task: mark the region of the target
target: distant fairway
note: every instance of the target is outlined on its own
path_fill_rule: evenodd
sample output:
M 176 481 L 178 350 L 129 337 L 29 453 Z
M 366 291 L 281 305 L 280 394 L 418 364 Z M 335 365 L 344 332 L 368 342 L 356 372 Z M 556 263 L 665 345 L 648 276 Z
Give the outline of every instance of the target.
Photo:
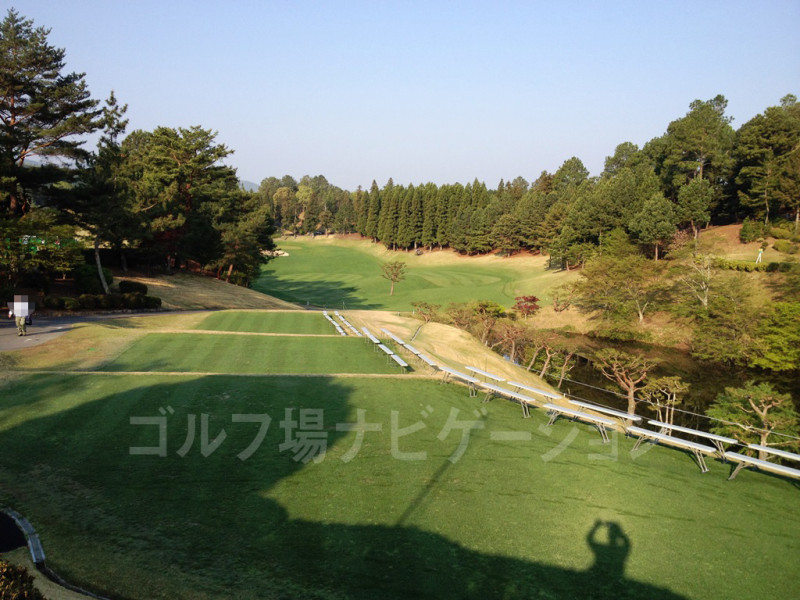
M 279 240 L 278 245 L 289 255 L 274 259 L 262 271 L 261 277 L 253 283 L 253 288 L 287 301 L 332 308 L 410 310 L 412 301 L 420 300 L 443 305 L 479 299 L 493 300 L 507 307 L 513 306 L 515 296 L 534 294 L 549 303 L 552 289 L 576 275 L 545 270 L 546 258 L 525 256 L 501 258 L 495 256 L 463 257 L 448 251 L 428 253 L 418 256 L 411 252 L 389 252 L 381 245 L 347 240 L 302 238 L 289 240 Z M 396 285 L 394 296 L 389 296 L 389 282 L 382 277 L 381 264 L 392 260 L 401 260 L 407 263 L 407 278 Z
M 397 371 L 359 338 L 159 331 L 178 322 L 157 317 L 89 325 L 54 341 L 69 349 L 95 335 L 119 350 L 94 372 L 30 372 L 23 369 L 64 358 L 45 346 L 17 356 L 19 370 L 0 383 L 0 501 L 27 515 L 40 532 L 51 567 L 71 581 L 116 598 L 310 598 L 507 599 L 640 598 L 668 600 L 789 599 L 799 598 L 800 508 L 797 483 L 747 470 L 728 483 L 729 465 L 709 459 L 710 472 L 702 475 L 689 454 L 648 444 L 631 456 L 633 441 L 616 432 L 606 446 L 593 428 L 561 419 L 550 428 L 541 409 L 522 420 L 519 405 L 496 399 L 484 405 L 464 387 L 412 376 L 382 377 Z M 230 313 L 235 331 L 264 326 L 293 330 L 310 314 L 328 325 L 319 313 L 264 313 Z M 219 326 L 217 315 L 187 320 L 187 326 Z M 361 364 L 366 376 L 342 376 Z M 274 373 L 315 373 L 301 377 Z

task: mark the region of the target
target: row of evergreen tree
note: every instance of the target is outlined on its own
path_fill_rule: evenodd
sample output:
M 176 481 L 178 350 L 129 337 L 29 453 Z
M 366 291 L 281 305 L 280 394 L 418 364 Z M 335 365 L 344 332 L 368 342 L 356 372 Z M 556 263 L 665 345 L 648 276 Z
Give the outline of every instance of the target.
M 329 184 L 325 177 L 304 177 L 299 183 L 290 177 L 264 179 L 258 192 L 264 202 L 272 205 L 273 217 L 285 232 L 304 233 L 317 231 L 356 232 L 395 249 L 448 247 L 469 255 L 491 251 L 546 250 L 572 264 L 584 261 L 599 244 L 604 233 L 621 227 L 656 256 L 680 227 L 694 233 L 709 222 L 729 222 L 749 216 L 768 222 L 783 218 L 792 220 L 795 236 L 800 226 L 800 105 L 794 95 L 786 95 L 779 106 L 770 107 L 735 131 L 725 113 L 727 100 L 721 95 L 707 101 L 694 101 L 686 115 L 670 123 L 663 135 L 640 147 L 628 142 L 618 145 L 599 176 L 593 178 L 578 158 L 570 158 L 554 173 L 543 172 L 532 184 L 520 177 L 489 190 L 484 182 L 447 184 L 397 185 L 390 179 L 382 189 L 373 181 L 371 189 L 348 192 Z

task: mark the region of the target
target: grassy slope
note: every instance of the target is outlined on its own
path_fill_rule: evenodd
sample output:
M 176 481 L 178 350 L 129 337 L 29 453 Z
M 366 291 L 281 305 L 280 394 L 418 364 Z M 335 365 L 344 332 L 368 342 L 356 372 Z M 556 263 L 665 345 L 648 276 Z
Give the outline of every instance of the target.
M 162 298 L 162 308 L 183 310 L 228 309 L 297 309 L 294 305 L 249 289 L 227 283 L 213 278 L 197 276 L 189 273 L 177 273 L 170 276 L 163 276 L 158 278 L 125 276 L 124 279 L 138 281 L 148 286 L 148 294 Z
M 733 224 L 719 227 L 712 227 L 702 232 L 701 236 L 714 239 L 722 255 L 726 258 L 734 260 L 756 261 L 761 243 L 757 241 L 744 244 L 739 239 L 739 233 L 741 225 Z M 767 238 L 768 248 L 763 252 L 762 262 L 784 262 L 790 257 L 773 249 L 774 238 Z
M 549 302 L 553 288 L 577 275 L 545 271 L 546 257 L 525 255 L 505 258 L 495 256 L 463 257 L 449 251 L 426 253 L 420 256 L 410 253 L 389 252 L 381 245 L 366 242 L 319 237 L 281 240 L 278 245 L 289 255 L 276 258 L 265 267 L 261 276 L 253 285 L 254 289 L 293 302 L 342 309 L 368 309 L 411 310 L 411 301 L 420 300 L 441 304 L 481 299 L 493 300 L 505 306 L 513 306 L 515 296 L 533 294 Z M 407 278 L 396 285 L 394 296 L 389 295 L 390 283 L 382 277 L 381 264 L 392 260 L 401 260 L 407 263 Z
M 20 374 L 4 385 L 0 398 L 0 499 L 25 513 L 41 531 L 52 565 L 65 575 L 121 597 L 153 598 L 346 597 L 581 597 L 794 598 L 800 591 L 794 570 L 800 550 L 800 514 L 796 485 L 764 474 L 744 472 L 733 482 L 726 482 L 728 467 L 715 461 L 704 476 L 680 451 L 651 447 L 641 456 L 630 456 L 631 441 L 615 433 L 611 446 L 602 446 L 592 429 L 561 420 L 548 429 L 541 411 L 522 421 L 518 406 L 497 400 L 483 406 L 462 387 L 410 378 L 269 377 L 135 375 L 90 373 L 69 375 Z M 301 463 L 285 448 L 284 410 L 323 409 L 328 445 L 324 461 Z M 94 325 L 71 333 L 50 345 L 66 345 L 92 332 L 107 343 L 106 361 L 176 323 L 158 316 L 152 320 L 120 319 L 113 329 Z M 499 368 L 454 332 L 438 326 L 423 329 L 415 343 L 431 352 L 459 346 L 449 360 Z M 154 416 L 169 406 L 169 456 L 129 456 L 129 447 L 156 445 L 155 427 L 131 426 L 130 416 Z M 210 414 L 209 437 L 212 441 L 223 427 L 228 436 L 218 450 L 203 458 L 199 436 L 183 458 L 176 453 L 186 439 L 188 414 Z M 353 312 L 350 320 L 410 337 L 414 322 L 386 313 Z M 235 456 L 253 441 L 258 424 L 232 422 L 232 414 L 268 414 L 273 421 L 256 453 L 244 462 Z M 365 432 L 358 453 L 346 462 L 358 442 L 358 432 L 337 431 L 336 423 L 355 423 L 358 409 L 382 430 Z M 459 429 L 443 435 L 448 418 L 478 422 L 462 457 L 451 463 L 462 439 Z M 19 355 L 20 367 L 64 367 L 64 357 L 44 346 L 40 356 Z M 217 337 L 260 340 L 323 339 L 193 334 L 172 335 L 190 339 L 201 355 Z M 615 523 L 617 545 L 603 536 L 593 545 L 587 537 L 597 520 Z M 253 330 L 257 313 L 232 314 L 236 330 Z M 275 330 L 306 327 L 292 314 L 285 323 L 271 314 Z M 352 354 L 367 360 L 374 355 L 366 344 L 353 339 Z M 530 435 L 528 440 L 502 441 L 495 438 L 513 432 Z M 399 459 L 396 452 L 426 453 L 425 460 Z M 192 316 L 181 327 L 203 326 L 203 316 Z M 301 351 L 295 361 L 313 357 Z

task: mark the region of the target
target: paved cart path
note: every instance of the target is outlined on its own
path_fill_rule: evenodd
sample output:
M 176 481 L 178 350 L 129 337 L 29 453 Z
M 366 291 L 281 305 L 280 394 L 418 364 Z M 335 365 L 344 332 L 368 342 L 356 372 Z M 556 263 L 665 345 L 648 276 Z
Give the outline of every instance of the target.
M 14 318 L 7 318 L 8 313 L 4 310 L 0 315 L 0 351 L 12 351 L 40 345 L 56 338 L 70 330 L 76 324 L 94 321 L 135 317 L 157 316 L 167 314 L 165 311 L 140 313 L 122 313 L 68 316 L 40 316 L 34 313 L 33 318 L 33 325 L 27 327 L 27 336 L 18 336 Z M 181 311 L 180 315 L 190 312 L 207 312 L 205 311 Z

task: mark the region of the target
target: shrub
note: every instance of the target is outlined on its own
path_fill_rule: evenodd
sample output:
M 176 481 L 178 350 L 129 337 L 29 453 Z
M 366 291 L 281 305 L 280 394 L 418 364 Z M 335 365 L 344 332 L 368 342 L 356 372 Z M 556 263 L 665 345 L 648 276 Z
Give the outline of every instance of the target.
M 792 238 L 793 234 L 791 230 L 781 227 L 772 227 L 770 230 L 770 235 L 775 238 L 781 240 L 788 240 Z
M 249 287 L 250 279 L 246 274 L 236 271 L 234 271 L 230 277 L 229 282 L 235 285 L 242 287 Z
M 161 307 L 162 301 L 160 297 L 150 296 L 145 296 L 143 297 L 145 308 L 150 309 L 157 309 Z
M 145 307 L 144 296 L 138 294 L 126 293 L 122 294 L 123 300 L 123 307 L 131 309 L 141 309 Z
M 771 262 L 766 265 L 766 272 L 776 272 L 787 273 L 791 271 L 793 266 L 798 263 L 788 262 Z
M 64 308 L 64 298 L 57 297 L 53 296 L 45 296 L 42 301 L 44 309 L 45 308 L 57 310 Z
M 105 299 L 108 304 L 108 308 L 115 309 L 119 309 L 124 307 L 124 298 L 122 294 L 113 293 L 108 295 L 104 296 Z
M 67 297 L 62 298 L 65 310 L 78 310 L 81 306 L 79 301 L 77 298 Z
M 131 293 L 136 294 L 147 295 L 148 290 L 147 285 L 139 282 L 127 280 L 120 280 L 118 286 L 121 293 Z
M 34 577 L 30 575 L 24 567 L 18 567 L 0 560 L 0 598 L 35 600 L 46 600 L 44 596 L 34 587 Z
M 714 266 L 719 269 L 749 272 L 758 271 L 767 271 L 767 263 L 761 263 L 757 264 L 753 261 L 734 260 L 719 258 L 714 261 Z
M 778 251 L 784 253 L 790 254 L 794 254 L 798 252 L 798 248 L 797 244 L 794 244 L 787 239 L 776 239 L 773 244 L 773 248 Z
M 83 294 L 79 296 L 78 301 L 81 308 L 90 310 L 96 308 L 98 303 L 98 295 L 92 294 Z
M 759 222 L 752 222 L 749 218 L 745 218 L 739 233 L 739 238 L 742 243 L 747 243 L 755 241 L 764 236 L 764 226 Z

